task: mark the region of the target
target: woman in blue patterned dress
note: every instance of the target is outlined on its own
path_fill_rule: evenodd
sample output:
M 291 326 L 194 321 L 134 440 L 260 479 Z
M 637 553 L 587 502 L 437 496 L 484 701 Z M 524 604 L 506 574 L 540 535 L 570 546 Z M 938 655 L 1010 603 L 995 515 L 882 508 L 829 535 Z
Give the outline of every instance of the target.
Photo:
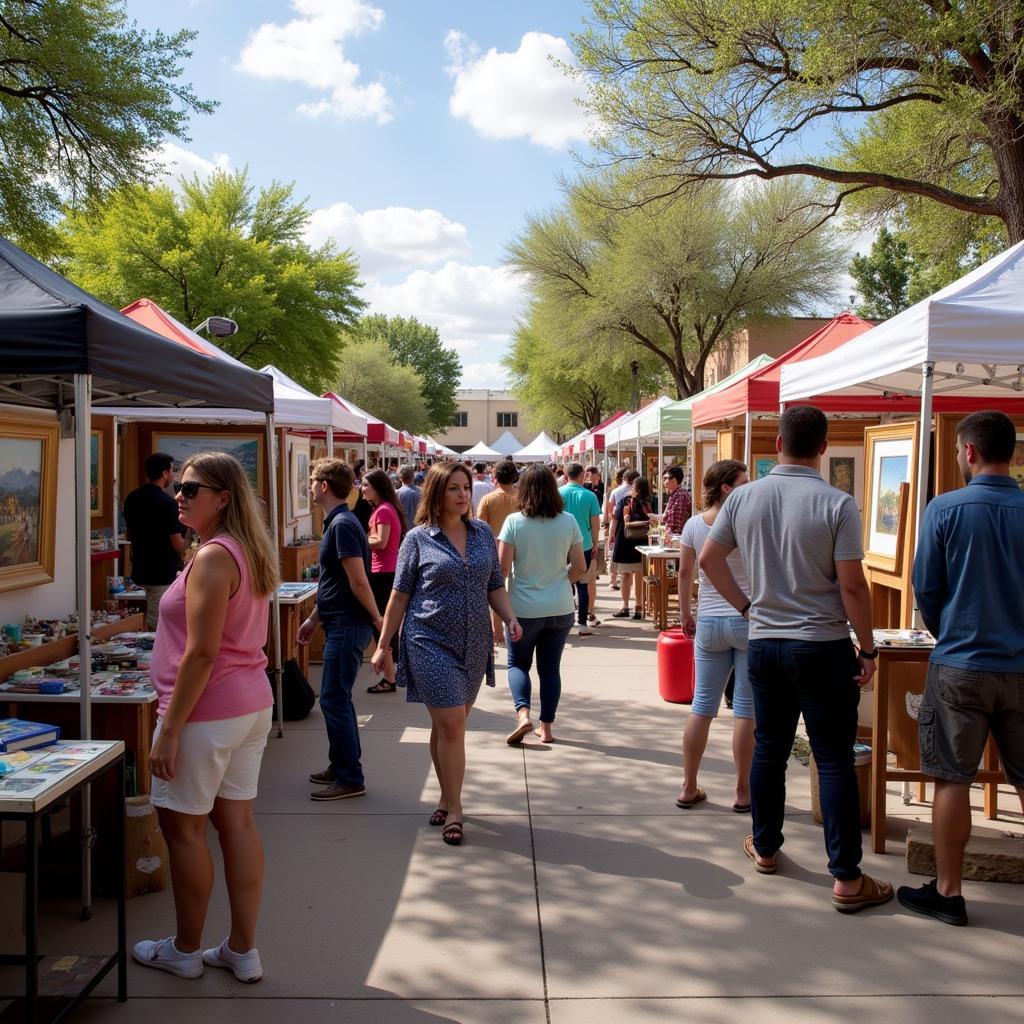
M 396 683 L 407 688 L 407 701 L 425 703 L 431 718 L 430 751 L 442 795 L 429 823 L 443 827 L 442 838 L 452 846 L 463 841 L 462 788 L 465 770 L 465 727 L 484 676 L 488 685 L 495 686 L 491 608 L 506 623 L 513 641 L 523 635 L 506 591 L 494 539 L 488 524 L 470 518 L 472 479 L 467 468 L 460 463 L 435 464 L 428 472 L 416 518 L 417 526 L 407 534 L 400 549 L 394 584 L 384 617 L 379 645 L 372 662 L 374 670 L 381 673 L 388 646 L 401 627 Z

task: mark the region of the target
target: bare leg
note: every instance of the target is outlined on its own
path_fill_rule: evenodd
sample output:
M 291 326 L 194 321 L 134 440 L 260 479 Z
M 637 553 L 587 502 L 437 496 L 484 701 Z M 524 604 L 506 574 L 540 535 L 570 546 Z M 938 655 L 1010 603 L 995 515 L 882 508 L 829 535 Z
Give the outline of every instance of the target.
M 937 889 L 942 896 L 952 896 L 961 894 L 961 881 L 963 854 L 971 833 L 970 785 L 935 779 L 935 792 L 933 806 L 933 833 L 937 874 Z
M 435 766 L 446 802 L 450 822 L 462 820 L 462 789 L 465 771 L 465 735 L 467 721 L 472 705 L 450 708 L 427 707 L 433 724 L 432 732 L 437 734 L 437 748 Z
M 691 713 L 684 728 L 682 742 L 683 766 L 683 782 L 677 799 L 683 801 L 692 800 L 696 795 L 698 787 L 697 781 L 698 771 L 707 744 L 712 718 Z
M 438 754 L 438 731 L 436 725 L 432 724 L 430 738 L 430 748 L 431 758 L 434 769 L 440 788 L 440 796 L 438 800 L 438 809 L 443 810 L 448 810 L 448 802 Z
M 623 573 L 620 580 L 622 607 L 628 609 L 633 573 Z
M 395 685 L 396 675 L 396 670 L 393 655 L 389 647 L 385 655 L 383 677 L 390 685 Z
M 231 912 L 231 928 L 227 944 L 233 952 L 244 953 L 255 948 L 255 930 L 261 904 L 264 873 L 264 856 L 262 842 L 253 817 L 253 800 L 229 800 L 218 797 L 210 817 L 217 831 L 223 858 L 226 884 Z
M 190 815 L 158 807 L 160 827 L 168 846 L 173 894 L 176 913 L 176 929 L 175 945 L 181 952 L 190 953 L 199 949 L 202 942 L 202 933 L 213 883 L 213 863 L 206 840 L 207 815 Z
M 735 718 L 733 733 L 733 753 L 736 775 L 735 803 L 741 807 L 750 803 L 750 790 L 749 779 L 755 743 L 755 723 L 753 719 Z

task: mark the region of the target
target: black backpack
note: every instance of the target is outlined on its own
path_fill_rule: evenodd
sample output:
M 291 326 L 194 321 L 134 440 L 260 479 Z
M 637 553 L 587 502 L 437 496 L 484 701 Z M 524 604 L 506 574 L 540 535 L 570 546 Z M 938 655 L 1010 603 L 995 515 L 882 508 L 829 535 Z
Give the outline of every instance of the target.
M 295 659 L 288 659 L 284 664 L 282 672 L 282 698 L 285 721 L 296 721 L 306 718 L 315 704 L 315 694 Z M 275 703 L 273 715 L 275 721 L 278 716 L 276 691 L 274 697 Z M 273 673 L 268 670 L 268 675 L 273 689 Z

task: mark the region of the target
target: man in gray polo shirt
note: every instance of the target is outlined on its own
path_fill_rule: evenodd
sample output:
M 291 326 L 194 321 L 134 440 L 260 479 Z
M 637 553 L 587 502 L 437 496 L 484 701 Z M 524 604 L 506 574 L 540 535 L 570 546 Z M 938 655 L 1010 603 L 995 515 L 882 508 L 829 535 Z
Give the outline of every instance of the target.
M 788 408 L 780 418 L 779 464 L 767 477 L 733 491 L 725 502 L 700 555 L 700 565 L 719 593 L 750 620 L 748 662 L 754 700 L 756 739 L 750 778 L 753 828 L 743 847 L 760 873 L 775 873 L 777 853 L 784 842 L 785 776 L 799 717 L 803 716 L 818 771 L 825 843 L 834 882 L 832 900 L 836 909 L 847 914 L 892 899 L 893 887 L 862 873 L 858 791 L 853 759 L 859 691 L 873 677 L 875 655 L 869 592 L 862 569 L 861 519 L 853 498 L 823 482 L 817 466 L 827 446 L 828 423 L 823 413 L 810 405 Z M 738 547 L 750 579 L 751 595 L 743 594 L 729 568 L 726 557 Z M 859 656 L 851 643 L 848 620 L 861 645 Z

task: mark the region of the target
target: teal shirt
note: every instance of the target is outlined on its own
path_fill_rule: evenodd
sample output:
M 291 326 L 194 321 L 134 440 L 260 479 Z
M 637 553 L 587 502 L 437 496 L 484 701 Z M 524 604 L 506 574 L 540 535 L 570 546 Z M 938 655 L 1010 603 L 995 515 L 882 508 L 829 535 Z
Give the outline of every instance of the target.
M 573 594 L 568 575 L 568 556 L 571 545 L 583 543 L 581 533 L 574 517 L 564 512 L 553 518 L 526 517 L 519 511 L 507 516 L 498 539 L 515 547 L 515 553 L 508 585 L 512 607 L 517 618 L 543 618 L 573 613 L 574 608 Z
M 569 483 L 559 489 L 566 511 L 574 517 L 580 529 L 584 551 L 591 550 L 593 546 L 593 537 L 591 531 L 591 517 L 600 516 L 601 511 L 597 496 L 591 491 L 580 484 Z

